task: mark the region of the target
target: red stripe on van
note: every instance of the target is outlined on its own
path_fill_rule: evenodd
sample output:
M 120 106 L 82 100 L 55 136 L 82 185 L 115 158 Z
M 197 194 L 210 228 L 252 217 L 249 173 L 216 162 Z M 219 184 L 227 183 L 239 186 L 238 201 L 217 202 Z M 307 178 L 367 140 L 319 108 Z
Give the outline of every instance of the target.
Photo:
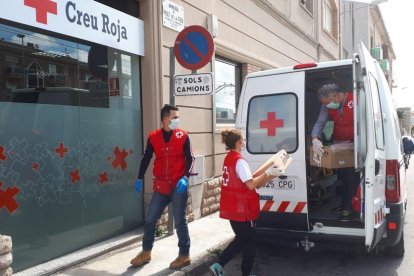
M 273 200 L 270 200 L 266 201 L 266 202 L 262 209 L 263 212 L 269 212 L 271 207 L 272 207 L 272 206 L 274 202 Z
M 285 212 L 290 203 L 289 201 L 283 201 L 280 205 L 278 209 L 277 208 L 277 212 Z
M 306 202 L 298 202 L 294 210 L 293 209 L 293 213 L 301 213 L 304 208 L 306 204 Z

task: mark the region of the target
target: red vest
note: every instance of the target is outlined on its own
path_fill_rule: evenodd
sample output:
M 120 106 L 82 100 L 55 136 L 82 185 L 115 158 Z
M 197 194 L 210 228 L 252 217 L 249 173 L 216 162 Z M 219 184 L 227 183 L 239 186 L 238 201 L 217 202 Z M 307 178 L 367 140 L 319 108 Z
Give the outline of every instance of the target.
M 260 209 L 259 196 L 255 189 L 249 190 L 246 184 L 241 181 L 237 175 L 236 170 L 236 164 L 238 160 L 243 158 L 240 154 L 234 151 L 230 151 L 225 158 L 223 166 L 223 178 L 221 187 L 220 210 L 220 217 L 226 219 L 237 221 L 247 221 L 256 220 L 259 215 Z
M 353 97 L 353 92 L 346 92 L 346 99 L 342 108 L 342 115 L 339 111 L 339 109 L 328 109 L 328 113 L 329 117 L 334 123 L 333 139 L 339 141 L 354 141 L 354 121 L 353 112 L 354 108 Z
M 175 187 L 179 179 L 185 175 L 186 160 L 183 148 L 188 134 L 184 130 L 176 129 L 174 130 L 169 142 L 167 144 L 164 140 L 162 128 L 149 133 L 149 140 L 154 149 L 155 157 L 153 172 L 154 177 L 153 186 L 154 191 L 164 194 L 170 194 Z

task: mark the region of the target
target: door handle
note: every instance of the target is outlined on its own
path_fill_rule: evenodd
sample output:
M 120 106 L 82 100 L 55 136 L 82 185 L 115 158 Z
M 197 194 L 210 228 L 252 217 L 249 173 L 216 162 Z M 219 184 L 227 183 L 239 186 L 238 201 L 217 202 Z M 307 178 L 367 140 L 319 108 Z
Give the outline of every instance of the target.
M 380 167 L 380 163 L 378 159 L 375 159 L 375 175 L 378 175 L 379 173 Z

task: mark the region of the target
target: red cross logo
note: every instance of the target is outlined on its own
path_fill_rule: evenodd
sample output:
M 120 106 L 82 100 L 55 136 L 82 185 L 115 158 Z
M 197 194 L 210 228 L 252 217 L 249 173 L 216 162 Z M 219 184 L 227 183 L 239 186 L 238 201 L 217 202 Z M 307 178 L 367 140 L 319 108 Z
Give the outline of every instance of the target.
M 229 175 L 227 166 L 224 166 L 223 171 L 223 185 L 226 186 L 228 185 L 229 179 Z
M 177 133 L 175 134 L 177 138 L 180 138 L 184 135 L 182 131 L 177 131 L 179 132 L 175 132 Z
M 9 213 L 11 214 L 20 206 L 14 198 L 20 191 L 20 189 L 16 187 L 7 187 L 7 189 L 3 191 L 1 188 L 3 184 L 4 183 L 0 182 L 0 210 L 4 207 L 6 207 Z
M 64 147 L 64 144 L 62 143 L 60 143 L 59 147 L 55 148 L 56 155 L 57 154 L 60 156 L 61 160 L 68 151 L 68 148 Z
M 35 9 L 36 9 L 36 21 L 39 23 L 48 24 L 47 19 L 47 14 L 49 13 L 57 15 L 57 3 L 50 0 L 24 0 L 24 5 L 31 7 Z
M 72 183 L 76 183 L 76 182 L 80 181 L 80 172 L 78 168 L 77 170 L 75 170 L 70 173 L 71 181 Z
M 107 172 L 104 172 L 99 174 L 100 182 L 102 184 L 106 183 L 107 181 L 108 183 L 108 177 Z
M 260 123 L 260 128 L 267 128 L 267 136 L 276 136 L 276 128 L 279 128 L 284 127 L 284 120 L 278 119 L 276 119 L 276 112 L 268 112 L 267 116 L 267 120 L 261 120 Z
M 128 155 L 128 154 L 129 153 L 124 150 L 120 151 L 118 146 L 114 149 L 115 159 L 112 163 L 113 168 L 116 169 L 117 167 L 121 167 L 122 170 L 125 170 L 127 167 L 127 162 L 126 164 L 125 159 Z
M 5 150 L 3 146 L 0 146 L 0 160 L 4 161 L 7 160 L 7 157 L 4 153 Z
M 40 167 L 38 163 L 34 162 L 36 163 L 33 163 L 32 167 L 34 171 L 38 172 L 39 168 Z
M 348 104 L 348 108 L 353 109 L 353 105 L 354 107 L 353 102 L 354 101 L 349 101 Z

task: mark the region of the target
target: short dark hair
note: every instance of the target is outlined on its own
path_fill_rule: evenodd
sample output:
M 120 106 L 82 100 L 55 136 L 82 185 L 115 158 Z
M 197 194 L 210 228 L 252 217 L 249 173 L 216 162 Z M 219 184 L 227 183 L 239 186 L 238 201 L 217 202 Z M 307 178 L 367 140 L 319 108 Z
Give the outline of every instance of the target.
M 317 92 L 319 100 L 324 97 L 328 97 L 332 94 L 336 92 L 339 93 L 346 93 L 340 87 L 340 86 L 335 83 L 329 83 L 320 87 Z
M 175 106 L 167 104 L 165 104 L 161 110 L 161 122 L 165 116 L 166 117 L 170 116 L 171 112 L 171 110 L 178 111 L 179 109 Z

